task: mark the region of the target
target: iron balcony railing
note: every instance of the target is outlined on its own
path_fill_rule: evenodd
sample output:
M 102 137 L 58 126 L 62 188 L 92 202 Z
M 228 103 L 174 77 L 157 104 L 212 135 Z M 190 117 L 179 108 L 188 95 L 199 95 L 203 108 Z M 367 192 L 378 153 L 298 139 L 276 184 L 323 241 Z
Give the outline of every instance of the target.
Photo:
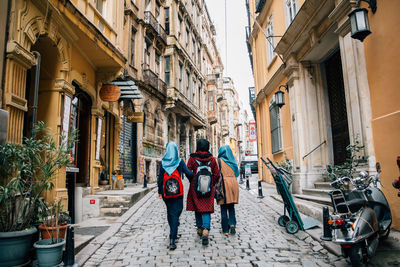
M 147 67 L 144 67 L 143 72 L 143 82 L 150 86 L 154 89 L 160 92 L 165 95 L 166 95 L 167 86 L 166 83 L 159 79 L 158 75 L 152 71 L 152 70 Z
M 151 26 L 151 27 L 166 44 L 167 41 L 167 35 L 164 29 L 153 15 L 150 11 L 145 11 L 144 14 L 144 22 L 149 25 Z

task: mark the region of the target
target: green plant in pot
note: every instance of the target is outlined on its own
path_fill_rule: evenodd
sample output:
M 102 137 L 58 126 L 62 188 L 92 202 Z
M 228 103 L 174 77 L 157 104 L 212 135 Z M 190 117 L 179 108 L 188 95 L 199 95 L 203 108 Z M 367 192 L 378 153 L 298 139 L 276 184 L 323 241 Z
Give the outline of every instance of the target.
M 62 250 L 65 243 L 65 231 L 68 226 L 69 217 L 67 213 L 63 211 L 60 199 L 59 201 L 55 201 L 48 206 L 42 210 L 42 215 L 44 219 L 43 224 L 39 226 L 41 233 L 42 239 L 34 243 L 34 246 L 36 250 L 38 264 L 42 267 L 53 266 L 57 265 L 61 263 L 62 257 Z
M 29 261 L 29 251 L 32 245 L 32 235 L 38 230 L 33 225 L 37 219 L 38 211 L 41 205 L 43 193 L 48 190 L 52 190 L 54 186 L 53 180 L 57 171 L 69 163 L 69 153 L 67 144 L 76 141 L 76 132 L 73 132 L 68 141 L 58 145 L 56 136 L 49 134 L 44 122 L 39 122 L 32 128 L 32 136 L 24 138 L 22 144 L 8 143 L 0 144 L 0 266 L 12 266 L 21 265 Z
M 41 213 L 41 217 L 44 222 L 40 225 L 38 227 L 41 233 L 41 239 L 56 239 L 60 238 L 65 239 L 65 233 L 67 228 L 70 221 L 70 217 L 67 212 L 63 211 L 63 207 L 61 204 L 61 200 L 57 201 L 53 201 L 50 205 L 46 205 L 40 209 Z

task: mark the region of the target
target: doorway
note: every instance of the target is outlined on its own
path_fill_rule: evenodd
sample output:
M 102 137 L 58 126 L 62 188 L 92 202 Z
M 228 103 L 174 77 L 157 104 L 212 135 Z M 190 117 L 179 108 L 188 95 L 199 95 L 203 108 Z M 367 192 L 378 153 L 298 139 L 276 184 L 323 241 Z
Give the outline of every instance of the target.
M 340 54 L 340 50 L 336 50 L 323 64 L 325 70 L 327 90 L 328 94 L 330 115 L 330 119 L 332 135 L 332 140 L 334 163 L 336 165 L 343 164 L 346 160 L 347 153 L 346 148 L 350 143 L 347 113 L 345 93 L 343 77 L 341 57 Z
M 119 166 L 124 178 L 131 181 L 136 184 L 137 180 L 137 123 L 132 123 L 128 122 L 126 116 L 123 116 L 122 120 L 123 126 L 122 130 L 120 133 L 120 159 Z

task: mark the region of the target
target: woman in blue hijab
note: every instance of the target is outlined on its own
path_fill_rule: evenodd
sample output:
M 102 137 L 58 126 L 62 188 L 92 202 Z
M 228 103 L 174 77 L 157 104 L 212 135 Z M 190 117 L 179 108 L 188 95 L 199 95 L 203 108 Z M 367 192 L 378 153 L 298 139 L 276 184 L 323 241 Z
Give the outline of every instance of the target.
M 160 171 L 157 179 L 158 189 L 158 197 L 163 199 L 166 205 L 168 223 L 170 227 L 170 240 L 169 249 L 173 250 L 177 248 L 175 242 L 178 237 L 179 218 L 183 209 L 183 186 L 182 182 L 183 172 L 189 180 L 193 178 L 193 172 L 188 169 L 184 161 L 178 157 L 178 146 L 173 142 L 168 142 L 166 148 L 166 152 L 163 158 L 162 158 Z
M 230 234 L 236 234 L 236 224 L 235 209 L 234 205 L 238 204 L 239 196 L 239 186 L 236 178 L 239 176 L 239 170 L 235 159 L 231 149 L 228 145 L 220 147 L 218 154 L 218 162 L 220 169 L 222 177 L 223 187 L 223 198 L 217 201 L 217 204 L 220 205 L 221 211 L 221 224 L 223 233 L 227 236 Z

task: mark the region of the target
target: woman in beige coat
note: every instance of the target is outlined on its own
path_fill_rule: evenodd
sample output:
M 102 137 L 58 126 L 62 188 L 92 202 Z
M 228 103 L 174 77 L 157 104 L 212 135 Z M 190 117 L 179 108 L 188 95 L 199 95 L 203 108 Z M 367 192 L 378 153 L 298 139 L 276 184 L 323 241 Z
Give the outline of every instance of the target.
M 217 202 L 221 209 L 221 222 L 222 230 L 225 235 L 234 234 L 236 233 L 236 224 L 235 209 L 234 205 L 238 204 L 239 196 L 239 186 L 237 180 L 238 175 L 239 177 L 239 170 L 231 149 L 228 145 L 220 147 L 218 154 L 218 162 L 221 172 L 223 179 L 223 198 Z

